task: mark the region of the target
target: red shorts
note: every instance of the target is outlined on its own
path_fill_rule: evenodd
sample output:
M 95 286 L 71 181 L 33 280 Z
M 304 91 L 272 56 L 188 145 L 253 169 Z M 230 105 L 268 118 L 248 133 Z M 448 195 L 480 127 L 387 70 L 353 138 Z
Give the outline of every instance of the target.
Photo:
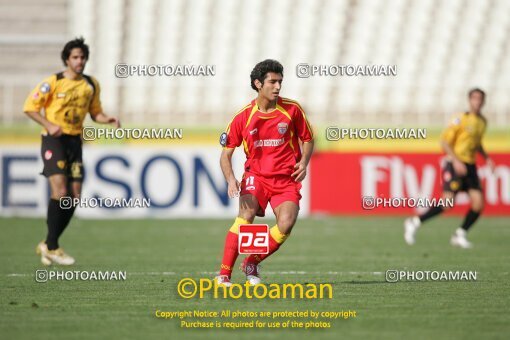
M 300 190 L 302 186 L 301 183 L 295 182 L 292 177 L 283 175 L 268 177 L 259 176 L 249 172 L 245 172 L 241 184 L 241 189 L 240 196 L 248 194 L 254 195 L 257 199 L 260 207 L 257 216 L 263 217 L 268 203 L 270 203 L 272 208 L 274 209 L 282 203 L 286 201 L 290 201 L 296 203 L 299 207 L 299 202 L 301 198 Z

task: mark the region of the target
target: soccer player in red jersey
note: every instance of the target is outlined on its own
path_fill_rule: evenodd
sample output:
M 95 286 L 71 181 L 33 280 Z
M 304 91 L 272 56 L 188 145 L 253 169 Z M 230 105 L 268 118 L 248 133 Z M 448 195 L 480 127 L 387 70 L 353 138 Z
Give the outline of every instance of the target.
M 314 146 L 313 133 L 303 110 L 296 101 L 280 97 L 283 75 L 283 66 L 276 60 L 266 60 L 257 64 L 251 73 L 251 86 L 259 95 L 235 115 L 220 139 L 223 149 L 220 161 L 221 168 L 228 185 L 228 195 L 232 198 L 240 194 L 238 215 L 227 234 L 219 276 L 215 278 L 218 284 L 229 286 L 232 270 L 238 255 L 238 234 L 240 225 L 251 224 L 256 216 L 264 216 L 266 207 L 269 202 L 275 214 L 277 224 L 269 230 L 269 254 L 253 254 L 246 257 L 242 263 L 241 269 L 246 275 L 248 282 L 253 285 L 261 283 L 257 265 L 277 250 L 289 236 L 298 216 L 301 184 L 306 175 L 307 168 Z M 235 148 L 242 145 L 246 156 L 245 170 L 241 184 L 235 177 L 232 167 L 232 156 Z

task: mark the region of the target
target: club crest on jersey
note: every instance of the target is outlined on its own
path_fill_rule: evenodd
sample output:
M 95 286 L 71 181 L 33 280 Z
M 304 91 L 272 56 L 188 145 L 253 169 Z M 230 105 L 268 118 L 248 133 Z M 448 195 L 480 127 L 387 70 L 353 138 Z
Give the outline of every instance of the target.
M 45 82 L 41 84 L 40 88 L 40 92 L 44 94 L 49 92 L 50 90 L 50 85 L 46 82 Z
M 44 157 L 46 160 L 50 160 L 52 157 L 52 152 L 51 150 L 47 150 L 44 155 Z
M 278 132 L 283 135 L 284 134 L 286 133 L 288 128 L 288 124 L 282 122 L 277 125 Z
M 226 132 L 223 132 L 220 137 L 220 144 L 224 147 L 226 146 L 227 142 L 227 136 Z

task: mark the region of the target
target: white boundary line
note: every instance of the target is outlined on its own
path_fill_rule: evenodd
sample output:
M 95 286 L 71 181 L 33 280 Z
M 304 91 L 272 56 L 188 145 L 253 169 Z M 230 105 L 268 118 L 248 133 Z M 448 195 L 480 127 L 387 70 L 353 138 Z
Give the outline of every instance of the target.
M 340 272 L 336 271 L 320 272 L 292 271 L 282 271 L 280 272 L 274 271 L 270 272 L 264 272 L 264 274 L 271 275 L 329 275 L 333 276 L 352 275 L 375 275 L 377 276 L 385 274 L 382 272 Z M 166 276 L 173 276 L 180 275 L 184 276 L 197 275 L 206 275 L 210 276 L 214 275 L 218 275 L 218 272 L 193 272 L 195 273 L 187 272 L 178 273 L 176 272 L 130 272 L 126 271 L 127 275 L 144 276 L 159 276 L 157 275 Z M 8 277 L 22 277 L 35 276 L 35 273 L 11 273 L 6 275 Z M 77 270 L 69 269 L 59 268 L 57 269 L 42 269 L 40 270 L 57 271 L 75 271 Z M 78 270 L 81 271 L 100 271 L 98 270 Z

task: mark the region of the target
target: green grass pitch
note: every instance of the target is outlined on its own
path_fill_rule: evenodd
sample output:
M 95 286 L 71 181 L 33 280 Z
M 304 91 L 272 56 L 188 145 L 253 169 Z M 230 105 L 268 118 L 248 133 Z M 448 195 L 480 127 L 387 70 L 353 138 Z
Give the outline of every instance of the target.
M 470 250 L 454 249 L 449 244 L 449 237 L 461 221 L 461 217 L 440 217 L 421 227 L 416 246 L 410 247 L 403 242 L 402 218 L 388 217 L 367 218 L 355 217 L 316 218 L 300 219 L 287 243 L 264 263 L 262 275 L 267 283 L 332 283 L 334 299 L 310 300 L 289 299 L 283 300 L 213 299 L 210 295 L 203 299 L 182 299 L 176 292 L 177 282 L 184 277 L 211 278 L 220 263 L 224 237 L 232 220 L 74 220 L 62 238 L 61 245 L 78 260 L 71 270 L 114 270 L 127 272 L 127 281 L 53 281 L 38 284 L 35 280 L 35 270 L 43 268 L 34 252 L 35 245 L 42 239 L 45 232 L 42 219 L 1 218 L 0 331 L 3 339 L 159 338 L 182 339 L 256 339 L 278 339 L 285 335 L 294 338 L 432 339 L 507 339 L 510 332 L 509 218 L 482 217 L 468 236 L 475 246 Z M 300 310 L 331 311 L 356 310 L 357 318 L 332 320 L 330 329 L 181 329 L 179 320 L 155 318 L 157 309 L 167 311 L 206 310 L 211 311 L 293 311 Z M 464 270 L 477 272 L 477 281 L 385 282 L 384 272 L 389 269 L 410 270 Z M 235 282 L 243 282 L 236 263 Z M 69 268 L 53 267 L 56 271 Z

